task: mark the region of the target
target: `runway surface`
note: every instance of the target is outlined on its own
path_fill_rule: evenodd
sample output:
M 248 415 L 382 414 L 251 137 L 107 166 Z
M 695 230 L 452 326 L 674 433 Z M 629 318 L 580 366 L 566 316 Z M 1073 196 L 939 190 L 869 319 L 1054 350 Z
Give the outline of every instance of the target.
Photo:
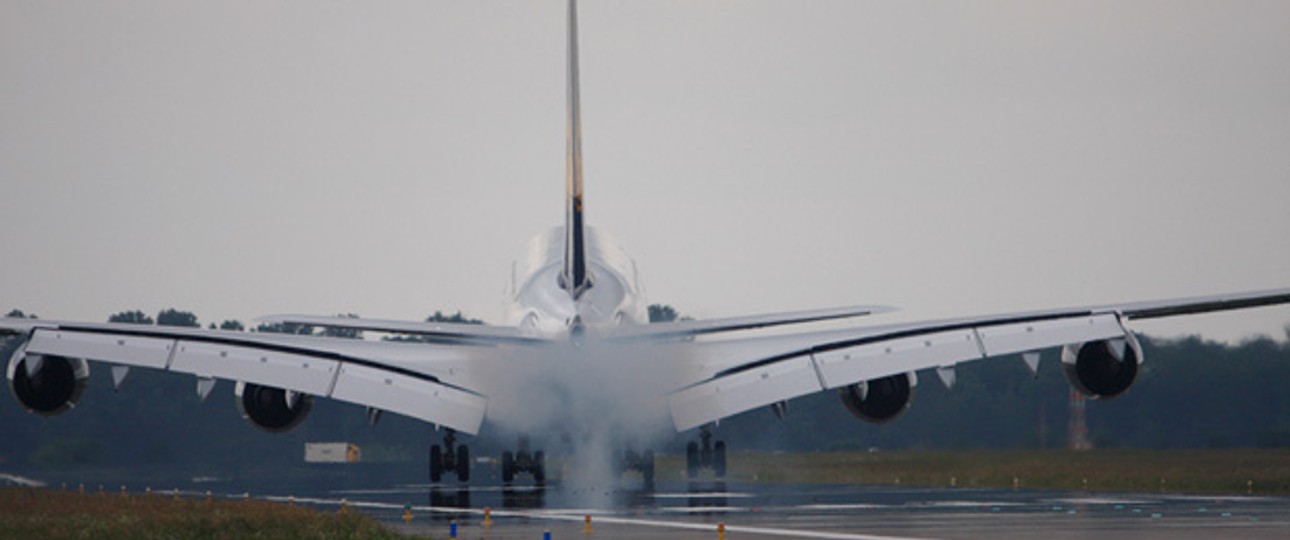
M 311 497 L 297 497 L 297 502 L 335 508 L 342 500 L 402 532 L 448 538 L 452 522 L 457 524 L 458 538 L 539 539 L 549 530 L 554 538 L 586 538 L 584 516 L 592 516 L 592 538 L 717 538 L 717 524 L 725 524 L 726 538 L 813 538 L 850 540 L 932 538 L 952 539 L 1017 538 L 1054 540 L 1084 538 L 1110 539 L 1125 538 L 1290 538 L 1290 499 L 1271 497 L 1068 493 L 1015 490 L 898 488 L 853 486 L 677 484 L 660 484 L 653 493 L 637 491 L 596 492 L 552 486 L 548 488 L 485 486 L 458 489 L 454 486 L 400 485 L 382 488 L 334 490 Z M 483 523 L 486 507 L 491 518 L 488 528 Z M 412 520 L 401 519 L 410 505 Z
M 179 496 L 235 498 L 249 497 L 311 505 L 325 511 L 335 511 L 343 505 L 357 509 L 405 533 L 449 539 L 451 523 L 456 522 L 460 539 L 541 539 L 547 530 L 556 539 L 617 538 L 716 539 L 718 523 L 726 524 L 726 540 L 787 538 L 857 540 L 888 539 L 1137 539 L 1290 538 L 1290 498 L 1251 496 L 1191 496 L 1165 493 L 1121 494 L 994 489 L 772 484 L 744 484 L 659 482 L 654 490 L 577 488 L 553 482 L 544 489 L 522 484 L 507 488 L 487 480 L 471 487 L 404 483 L 402 469 L 319 467 L 299 470 L 202 476 L 152 471 L 72 471 L 40 477 L 52 489 L 77 489 L 82 482 L 87 491 L 114 491 L 117 486 L 132 492 L 179 490 Z M 584 517 L 592 516 L 592 536 L 584 533 Z M 488 528 L 483 525 L 486 508 L 492 516 Z M 404 521 L 405 507 L 411 511 L 412 520 Z

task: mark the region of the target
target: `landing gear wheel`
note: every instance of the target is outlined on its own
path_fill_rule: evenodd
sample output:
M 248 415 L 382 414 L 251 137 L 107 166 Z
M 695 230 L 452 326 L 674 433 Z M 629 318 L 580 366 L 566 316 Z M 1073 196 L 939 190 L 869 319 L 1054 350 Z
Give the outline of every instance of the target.
M 717 441 L 714 446 L 712 466 L 715 476 L 719 479 L 723 479 L 726 475 L 727 468 L 726 451 L 726 443 L 723 441 Z
M 545 481 L 545 465 L 544 452 L 540 451 L 536 451 L 533 455 L 533 472 L 534 480 L 537 485 L 543 485 Z
M 502 478 L 503 482 L 508 484 L 513 481 L 515 472 L 515 462 L 513 452 L 505 451 L 502 456 Z
M 687 444 L 686 455 L 686 469 L 687 475 L 691 481 L 697 481 L 700 469 L 711 469 L 716 479 L 720 481 L 725 478 L 727 470 L 727 446 L 725 442 L 720 440 L 714 441 L 712 432 L 708 426 L 702 426 L 698 442 L 691 442 Z
M 442 479 L 443 466 L 442 451 L 439 445 L 432 445 L 430 449 L 429 466 L 429 478 L 431 483 L 439 483 Z
M 642 473 L 643 482 L 647 489 L 652 489 L 654 483 L 655 469 L 654 461 L 656 460 L 652 450 L 645 450 L 643 454 Z
M 695 442 L 691 442 L 687 444 L 686 453 L 686 469 L 688 478 L 693 479 L 697 477 L 700 465 L 699 458 L 699 445 Z
M 468 482 L 470 478 L 470 467 L 469 450 L 466 445 L 460 445 L 457 450 L 456 459 L 456 471 L 459 481 L 464 482 Z
M 429 478 L 431 483 L 440 483 L 445 472 L 456 475 L 461 482 L 468 482 L 470 473 L 469 449 L 467 445 L 454 446 L 456 441 L 454 430 L 445 430 L 442 446 L 438 443 L 431 446 L 429 454 Z

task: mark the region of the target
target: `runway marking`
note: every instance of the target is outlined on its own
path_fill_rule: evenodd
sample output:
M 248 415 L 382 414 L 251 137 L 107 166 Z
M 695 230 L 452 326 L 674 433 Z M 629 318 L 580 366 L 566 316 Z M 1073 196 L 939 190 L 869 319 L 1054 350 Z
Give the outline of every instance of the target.
M 703 499 L 714 498 L 754 498 L 756 495 L 750 493 L 736 492 L 677 492 L 673 493 L 656 493 L 651 496 L 656 499 L 672 499 L 676 498 L 685 499 L 699 498 Z
M 1143 505 L 1162 504 L 1162 501 L 1142 498 L 1135 499 L 1131 498 L 1097 497 L 1080 497 L 1076 498 L 1061 498 L 1044 500 L 1043 503 L 1055 503 L 1071 505 L 1124 505 L 1128 506 L 1133 505 Z
M 45 487 L 47 483 L 7 473 L 0 473 L 0 482 L 12 483 L 13 484 L 24 487 L 31 487 L 38 488 Z
M 855 503 L 853 504 L 817 504 L 799 505 L 793 508 L 805 510 L 856 510 L 883 509 L 892 508 L 888 505 L 861 503 Z
M 1025 506 L 1021 503 L 997 501 L 999 502 L 983 501 L 926 501 L 928 502 L 917 503 L 909 506 L 933 508 L 981 508 L 996 507 Z
M 931 540 L 926 538 L 849 533 L 732 525 L 727 523 L 725 528 L 726 532 L 758 535 L 829 540 Z M 715 532 L 718 524 L 675 521 L 666 521 L 606 516 L 598 516 L 596 523 Z M 583 522 L 583 515 L 572 515 L 558 511 L 536 511 L 492 510 L 490 515 L 494 518 L 511 517 L 557 521 Z M 452 514 L 466 514 L 483 515 L 485 511 L 478 509 L 454 508 L 427 506 L 411 506 L 412 511 Z M 398 504 L 346 500 L 350 507 L 401 511 L 406 507 Z M 341 504 L 341 500 L 316 498 L 295 498 L 294 503 L 336 506 Z M 268 496 L 262 499 L 286 503 L 288 497 Z

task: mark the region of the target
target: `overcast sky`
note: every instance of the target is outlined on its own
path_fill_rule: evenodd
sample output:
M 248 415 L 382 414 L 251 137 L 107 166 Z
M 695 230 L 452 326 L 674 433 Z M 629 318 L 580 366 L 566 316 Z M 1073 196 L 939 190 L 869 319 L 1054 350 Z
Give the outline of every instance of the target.
M 906 320 L 1290 287 L 1290 2 L 898 2 L 584 1 L 581 12 L 587 218 L 635 256 L 648 297 L 700 318 L 867 303 L 893 304 L 904 310 L 882 320 Z M 419 319 L 441 309 L 499 321 L 510 264 L 529 238 L 561 222 L 563 209 L 565 13 L 564 0 L 367 2 L 47 2 L 0 0 L 0 309 L 21 308 L 54 319 L 101 320 L 117 310 L 179 307 L 207 322 L 285 312 Z M 1135 325 L 1148 333 L 1234 339 L 1259 332 L 1283 338 L 1290 307 Z

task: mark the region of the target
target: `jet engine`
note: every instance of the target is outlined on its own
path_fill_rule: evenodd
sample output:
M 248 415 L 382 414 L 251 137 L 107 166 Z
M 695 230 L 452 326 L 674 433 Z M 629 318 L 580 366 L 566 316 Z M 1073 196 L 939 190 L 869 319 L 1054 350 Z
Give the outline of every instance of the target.
M 268 432 L 286 432 L 297 426 L 305 419 L 312 407 L 312 396 L 297 392 L 274 387 L 239 382 L 235 388 L 236 404 L 242 417 L 258 428 Z
M 73 409 L 85 391 L 89 374 L 88 364 L 84 359 L 28 354 L 21 349 L 11 358 L 7 371 L 10 387 L 16 399 L 30 413 L 45 416 L 54 416 Z
M 1143 353 L 1135 337 L 1130 333 L 1126 333 L 1126 337 L 1065 346 L 1062 351 L 1062 366 L 1068 381 L 1075 390 L 1091 398 L 1113 398 L 1127 391 L 1135 381 L 1138 369 L 1143 360 Z
M 905 373 L 862 382 L 839 388 L 839 394 L 843 403 L 854 416 L 867 422 L 879 424 L 893 420 L 908 409 L 914 396 L 917 379 L 914 373 Z

